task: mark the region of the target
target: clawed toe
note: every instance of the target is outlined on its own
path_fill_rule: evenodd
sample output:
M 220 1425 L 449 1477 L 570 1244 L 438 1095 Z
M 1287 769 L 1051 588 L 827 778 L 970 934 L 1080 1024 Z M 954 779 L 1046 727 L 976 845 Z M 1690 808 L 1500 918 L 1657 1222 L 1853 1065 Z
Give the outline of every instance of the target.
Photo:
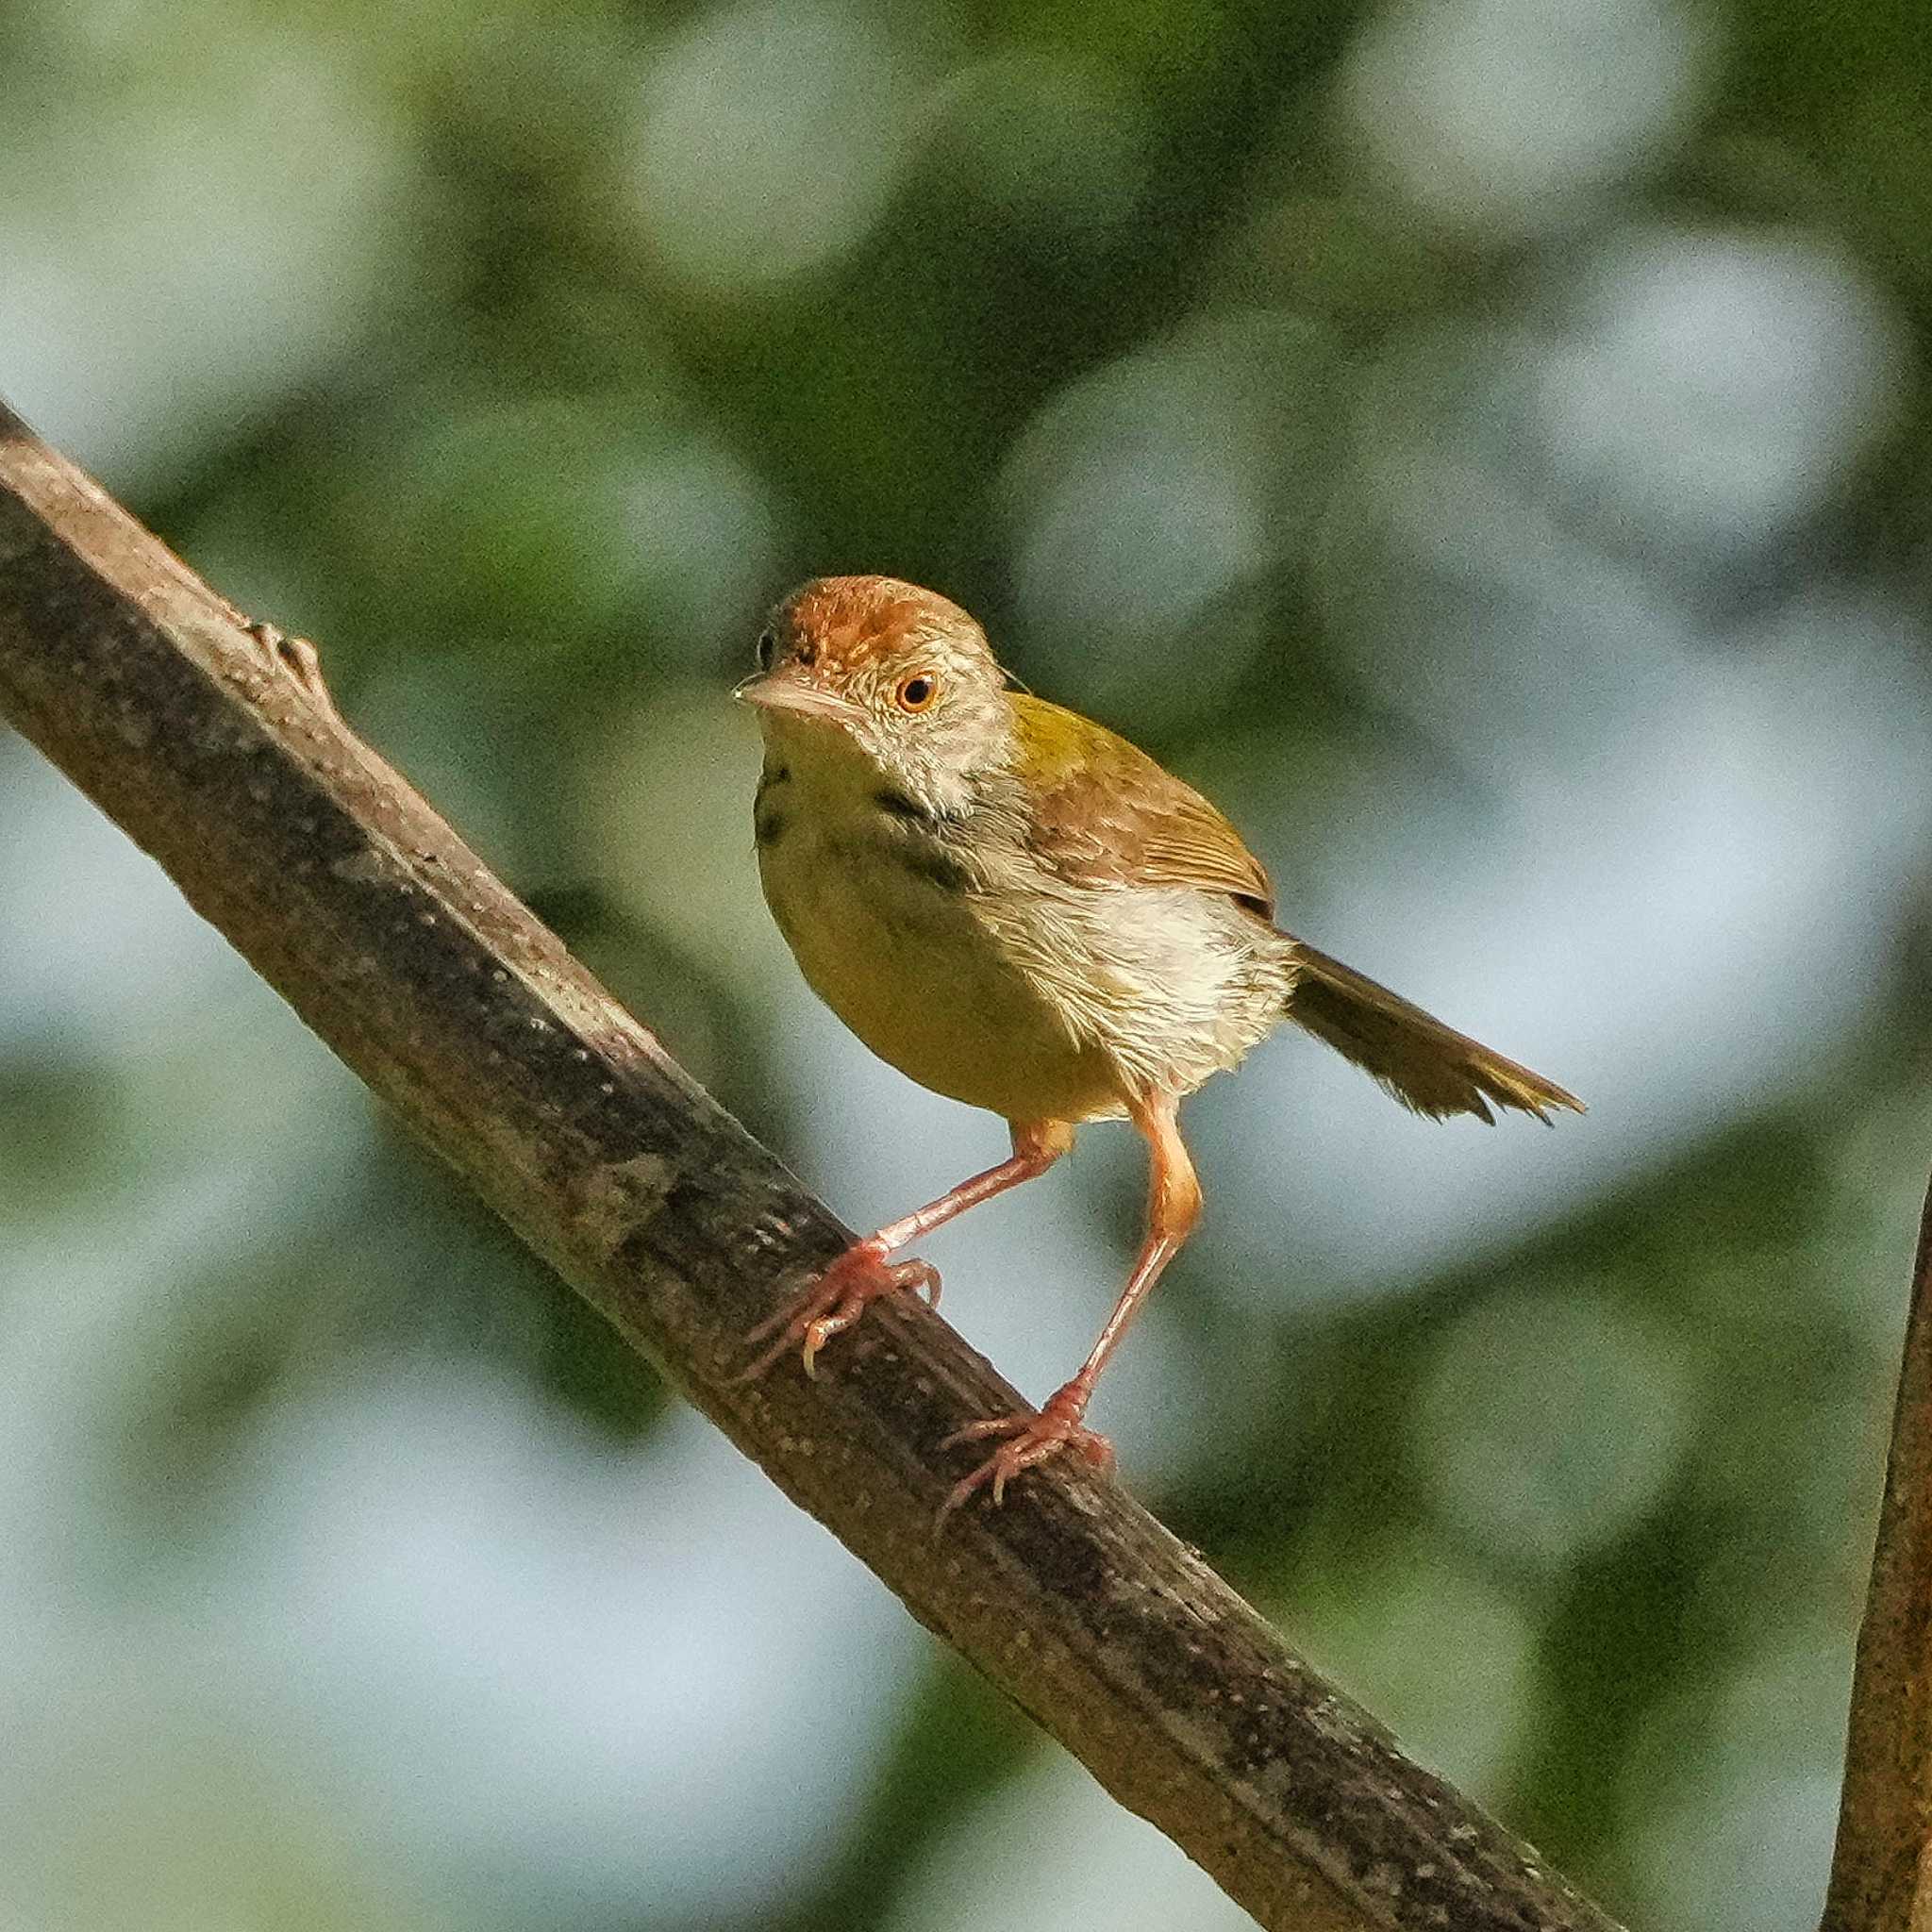
M 941 1278 L 932 1265 L 917 1258 L 893 1263 L 871 1241 L 861 1241 L 833 1260 L 821 1275 L 746 1335 L 747 1346 L 770 1342 L 735 1379 L 739 1385 L 759 1379 L 782 1357 L 797 1348 L 806 1374 L 814 1376 L 818 1354 L 835 1336 L 857 1324 L 871 1301 L 908 1291 L 923 1293 L 929 1307 L 939 1306 Z
M 1115 1458 L 1110 1441 L 1079 1421 L 1082 1405 L 1067 1399 L 1068 1391 L 1062 1391 L 1039 1414 L 1017 1414 L 976 1422 L 956 1431 L 942 1441 L 941 1449 L 1005 1437 L 999 1447 L 952 1488 L 937 1515 L 935 1531 L 980 1489 L 989 1488 L 994 1507 L 1003 1505 L 1007 1485 L 1021 1474 L 1066 1449 L 1072 1449 L 1096 1469 L 1110 1469 Z

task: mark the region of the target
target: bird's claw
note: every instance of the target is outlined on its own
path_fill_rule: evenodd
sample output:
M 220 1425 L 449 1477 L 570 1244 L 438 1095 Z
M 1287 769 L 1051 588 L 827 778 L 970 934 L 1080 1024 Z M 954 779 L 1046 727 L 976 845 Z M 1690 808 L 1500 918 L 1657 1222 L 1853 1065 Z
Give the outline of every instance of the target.
M 735 1379 L 739 1384 L 758 1380 L 783 1357 L 797 1347 L 806 1374 L 816 1377 L 816 1357 L 830 1340 L 858 1323 L 869 1302 L 910 1291 L 923 1293 L 929 1307 L 938 1307 L 941 1282 L 933 1265 L 916 1258 L 891 1263 L 888 1250 L 871 1238 L 858 1242 L 835 1258 L 816 1279 L 749 1333 L 745 1343 L 753 1348 L 771 1342 Z
M 1038 1414 L 1017 1414 L 973 1423 L 953 1433 L 940 1445 L 942 1451 L 962 1443 L 1006 1438 L 997 1449 L 952 1488 L 938 1514 L 935 1529 L 982 1488 L 990 1488 L 993 1507 L 1002 1507 L 1007 1485 L 1021 1474 L 1066 1449 L 1072 1449 L 1098 1471 L 1112 1468 L 1115 1457 L 1109 1439 L 1083 1425 L 1085 1393 L 1070 1386 L 1058 1391 Z

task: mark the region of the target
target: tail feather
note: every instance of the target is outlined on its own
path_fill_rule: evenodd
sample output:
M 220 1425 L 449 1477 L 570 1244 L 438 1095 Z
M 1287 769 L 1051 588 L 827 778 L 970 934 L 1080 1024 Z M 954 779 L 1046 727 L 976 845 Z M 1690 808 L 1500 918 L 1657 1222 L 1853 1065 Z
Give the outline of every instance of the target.
M 1564 1089 L 1450 1027 L 1386 988 L 1300 941 L 1293 941 L 1296 974 L 1287 1003 L 1288 1017 L 1371 1074 L 1398 1100 L 1417 1112 L 1440 1119 L 1465 1112 L 1492 1122 L 1490 1102 L 1528 1113 L 1552 1125 L 1550 1108 L 1584 1111 L 1583 1104 Z

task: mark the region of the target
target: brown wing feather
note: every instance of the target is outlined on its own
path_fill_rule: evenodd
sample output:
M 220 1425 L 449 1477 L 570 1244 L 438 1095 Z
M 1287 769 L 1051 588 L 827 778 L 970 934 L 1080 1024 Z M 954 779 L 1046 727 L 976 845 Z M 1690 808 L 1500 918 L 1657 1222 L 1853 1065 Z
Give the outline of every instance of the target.
M 1022 693 L 1012 699 L 1032 802 L 1028 840 L 1039 860 L 1065 878 L 1084 883 L 1176 886 L 1224 893 L 1273 923 L 1273 892 L 1266 874 L 1225 818 L 1208 802 L 1130 743 L 1079 715 Z M 1555 1083 L 1464 1035 L 1382 986 L 1289 935 L 1282 935 L 1294 969 L 1285 1008 L 1289 1017 L 1364 1069 L 1399 1100 L 1419 1112 L 1439 1118 L 1465 1112 L 1491 1121 L 1492 1105 L 1528 1112 L 1548 1124 L 1552 1108 L 1582 1110 L 1582 1102 Z
M 1190 887 L 1226 894 L 1271 920 L 1274 896 L 1267 874 L 1228 821 L 1211 804 L 1130 742 L 1078 714 L 1021 692 L 1012 696 L 1021 752 L 1032 783 L 1030 845 L 1041 861 L 1066 878 L 1085 883 Z

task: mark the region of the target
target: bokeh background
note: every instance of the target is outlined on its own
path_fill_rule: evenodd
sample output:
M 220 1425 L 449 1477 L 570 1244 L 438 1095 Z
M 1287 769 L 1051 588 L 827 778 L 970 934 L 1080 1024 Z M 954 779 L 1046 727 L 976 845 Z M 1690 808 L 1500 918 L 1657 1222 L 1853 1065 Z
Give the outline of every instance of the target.
M 1128 1480 L 1351 1690 L 1616 1910 L 1656 1932 L 1807 1926 L 1821 1898 L 1914 1218 L 1932 1146 L 1925 369 L 1932 343 L 1932 43 L 1920 0 L 1660 6 L 1649 0 L 1018 0 L 942 6 L 404 0 L 11 0 L 0 9 L 0 391 L 248 609 L 316 639 L 341 706 L 741 1117 L 862 1226 L 1000 1156 L 1003 1131 L 874 1063 L 806 994 L 758 900 L 748 836 L 755 731 L 725 699 L 768 602 L 808 573 L 881 568 L 959 597 L 1030 684 L 1132 733 L 1227 805 L 1274 871 L 1292 926 L 1584 1093 L 1592 1112 L 1554 1131 L 1415 1122 L 1317 1048 L 1281 1040 L 1191 1108 L 1210 1215 L 1100 1394 Z M 495 1927 L 581 1932 L 1233 1927 L 1248 1921 L 951 1658 L 463 1199 L 120 836 L 16 739 L 0 734 L 0 1913 L 26 1932 Z M 1035 1396 L 1077 1362 L 1112 1297 L 1141 1207 L 1132 1137 L 1101 1128 L 1050 1178 L 933 1241 L 953 1319 Z

